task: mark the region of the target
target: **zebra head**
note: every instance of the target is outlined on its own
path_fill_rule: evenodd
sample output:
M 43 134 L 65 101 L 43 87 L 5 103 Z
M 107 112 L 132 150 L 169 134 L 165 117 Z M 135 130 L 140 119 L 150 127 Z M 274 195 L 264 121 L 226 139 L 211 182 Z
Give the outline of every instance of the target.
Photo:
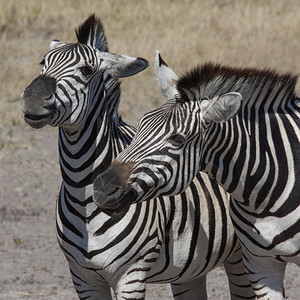
M 144 59 L 109 53 L 103 27 L 101 21 L 92 14 L 76 31 L 77 43 L 66 43 L 56 40 L 50 42 L 50 50 L 44 57 L 41 63 L 43 67 L 41 73 L 25 90 L 21 96 L 23 107 L 24 118 L 27 123 L 34 128 L 40 128 L 48 124 L 52 126 L 62 126 L 68 129 L 76 128 L 82 124 L 88 115 L 87 111 L 93 107 L 93 101 L 99 98 L 104 92 L 103 83 L 106 78 L 111 77 L 115 78 L 131 76 L 147 68 L 148 62 Z
M 240 108 L 242 97 L 240 93 L 234 92 L 223 93 L 212 97 L 204 96 L 193 91 L 193 83 L 186 82 L 186 77 L 182 77 L 177 81 L 164 80 L 165 76 L 159 77 L 160 84 L 162 91 L 169 91 L 174 97 L 170 99 L 161 107 L 145 114 L 140 121 L 136 134 L 131 143 L 125 150 L 121 152 L 107 170 L 96 178 L 94 185 L 94 200 L 99 207 L 110 209 L 114 209 L 125 202 L 135 203 L 145 201 L 155 197 L 167 195 L 169 196 L 178 194 L 184 191 L 199 170 L 201 161 L 201 150 L 204 140 L 208 139 L 207 133 L 212 124 L 226 121 L 234 116 Z M 162 89 L 162 80 L 164 84 L 174 82 L 176 86 Z M 164 68 L 168 68 L 165 63 Z

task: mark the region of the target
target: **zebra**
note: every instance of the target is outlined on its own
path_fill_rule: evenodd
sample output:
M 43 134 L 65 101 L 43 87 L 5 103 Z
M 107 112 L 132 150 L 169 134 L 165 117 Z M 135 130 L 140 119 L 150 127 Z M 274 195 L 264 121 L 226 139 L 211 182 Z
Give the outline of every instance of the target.
M 228 210 L 223 207 L 228 206 L 229 195 L 207 176 L 198 176 L 181 196 L 154 199 L 151 203 L 144 203 L 125 206 L 114 212 L 106 209 L 100 209 L 93 201 L 93 182 L 111 163 L 114 158 L 129 144 L 135 132 L 134 128 L 123 122 L 118 113 L 118 108 L 120 97 L 120 84 L 118 78 L 134 75 L 147 67 L 149 63 L 144 59 L 109 53 L 102 22 L 97 16 L 91 15 L 76 31 L 77 43 L 66 43 L 56 40 L 50 42 L 50 51 L 43 57 L 41 74 L 26 88 L 22 95 L 24 119 L 32 127 L 37 129 L 47 125 L 59 128 L 59 159 L 62 177 L 62 183 L 56 207 L 56 226 L 58 242 L 67 260 L 75 289 L 80 299 L 111 299 L 111 287 L 117 299 L 145 299 L 146 283 L 171 283 L 174 299 L 207 299 L 205 273 L 223 263 L 228 274 L 232 299 L 253 298 L 254 294 L 246 275 L 241 256 L 241 249 L 231 223 Z
M 119 173 L 119 186 L 107 184 L 105 193 L 110 194 L 110 199 L 95 197 L 96 202 L 109 208 L 113 202 L 114 194 L 118 196 L 120 203 L 139 203 L 163 195 L 174 195 L 183 191 L 200 170 L 216 180 L 231 195 L 230 204 L 230 213 L 235 230 L 242 245 L 243 259 L 249 278 L 257 297 L 261 299 L 281 299 L 285 298 L 283 280 L 287 262 L 300 264 L 300 192 L 299 127 L 300 101 L 295 92 L 297 76 L 290 74 L 280 74 L 274 70 L 249 68 L 237 68 L 211 63 L 205 63 L 194 68 L 168 84 L 170 89 L 177 89 L 177 93 L 159 108 L 144 115 L 140 121 L 136 135 L 130 145 L 120 153 L 108 169 L 99 176 L 94 187 L 96 191 L 103 190 L 101 183 L 106 183 L 109 176 L 114 176 L 116 169 Z M 125 176 L 122 172 L 123 168 L 127 168 Z

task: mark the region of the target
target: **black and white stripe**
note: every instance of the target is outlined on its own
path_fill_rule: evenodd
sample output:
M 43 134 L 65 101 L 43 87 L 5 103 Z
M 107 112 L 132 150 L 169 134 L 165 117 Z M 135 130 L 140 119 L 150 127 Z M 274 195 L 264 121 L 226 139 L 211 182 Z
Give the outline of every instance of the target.
M 300 199 L 299 129 L 300 99 L 295 96 L 296 77 L 288 74 L 280 75 L 273 71 L 265 70 L 231 68 L 212 64 L 205 64 L 182 76 L 177 82 L 178 95 L 160 108 L 145 115 L 142 119 L 132 144 L 119 155 L 113 165 L 125 166 L 129 161 L 132 167 L 124 181 L 123 194 L 124 202 L 128 192 L 135 196 L 134 202 L 141 202 L 160 195 L 172 195 L 177 194 L 185 189 L 200 169 L 216 180 L 227 191 L 231 194 L 230 212 L 237 235 L 242 244 L 245 265 L 248 271 L 250 280 L 259 299 L 284 299 L 283 279 L 286 263 L 293 262 L 300 265 Z
M 25 120 L 37 128 L 48 124 L 59 127 L 59 157 L 63 182 L 57 203 L 57 233 L 59 244 L 67 259 L 76 291 L 80 299 L 111 299 L 110 286 L 114 291 L 117 299 L 141 299 L 145 297 L 146 283 L 171 283 L 175 299 L 206 299 L 205 274 L 223 262 L 230 279 L 230 287 L 232 299 L 252 298 L 253 293 L 247 280 L 241 259 L 241 250 L 230 221 L 228 210 L 228 195 L 213 181 L 207 176 L 198 176 L 182 195 L 168 198 L 159 198 L 147 203 L 136 204 L 124 207 L 113 213 L 107 210 L 101 210 L 93 201 L 92 196 L 93 192 L 92 185 L 97 175 L 102 173 L 109 166 L 113 160 L 130 142 L 135 130 L 120 120 L 117 110 L 119 102 L 120 88 L 119 82 L 111 73 L 121 56 L 111 56 L 115 59 L 110 67 L 105 68 L 108 53 L 102 26 L 99 20 L 92 16 L 82 25 L 77 33 L 79 44 L 66 44 L 56 41 L 52 43 L 52 49 L 44 58 L 42 73 L 46 88 L 41 91 L 56 110 L 51 110 L 51 119 L 45 118 L 37 107 L 32 108 L 36 95 L 33 90 L 34 84 L 26 89 L 23 96 Z M 130 59 L 129 65 L 138 70 L 124 67 L 123 72 L 131 75 L 141 70 L 144 61 Z M 48 83 L 49 77 L 55 79 L 56 86 L 51 97 L 47 96 L 47 89 L 52 83 Z M 34 109 L 39 111 L 34 116 Z M 119 69 L 113 72 L 123 71 Z

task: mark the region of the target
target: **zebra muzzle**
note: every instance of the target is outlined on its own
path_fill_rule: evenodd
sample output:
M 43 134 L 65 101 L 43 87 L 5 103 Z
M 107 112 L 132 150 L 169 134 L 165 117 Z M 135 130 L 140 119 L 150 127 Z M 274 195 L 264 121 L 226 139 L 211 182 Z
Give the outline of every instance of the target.
M 127 163 L 113 162 L 106 171 L 99 175 L 98 175 L 93 184 L 93 200 L 100 208 L 105 209 L 115 209 L 120 206 L 124 202 L 131 204 L 137 196 L 135 190 L 127 187 L 127 182 L 131 171 L 134 165 L 133 163 Z
M 40 128 L 44 126 L 49 123 L 52 119 L 57 109 L 54 103 L 54 95 L 56 87 L 56 81 L 54 78 L 43 75 L 41 75 L 32 81 L 32 82 L 24 91 L 21 96 L 21 98 L 23 105 L 24 120 L 33 128 Z

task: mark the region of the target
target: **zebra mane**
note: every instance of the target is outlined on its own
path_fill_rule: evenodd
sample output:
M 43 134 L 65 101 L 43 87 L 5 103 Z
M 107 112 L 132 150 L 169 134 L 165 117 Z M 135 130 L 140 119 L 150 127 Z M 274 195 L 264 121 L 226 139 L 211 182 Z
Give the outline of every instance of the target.
M 201 66 L 198 66 L 181 76 L 177 83 L 177 88 L 179 92 L 179 101 L 191 101 L 206 97 L 213 97 L 230 91 L 233 92 L 246 92 L 250 89 L 259 85 L 263 88 L 268 88 L 268 92 L 275 94 L 281 89 L 285 89 L 287 94 L 291 96 L 295 93 L 295 88 L 298 76 L 292 75 L 288 73 L 284 74 L 279 74 L 274 70 L 270 70 L 266 69 L 260 70 L 253 68 L 237 68 L 219 65 L 221 64 L 207 63 Z
M 97 49 L 102 52 L 108 52 L 108 48 L 106 40 L 106 38 L 103 26 L 101 20 L 94 15 L 96 14 L 92 14 L 86 19 L 84 23 L 79 26 L 75 31 L 77 38 L 78 42 L 84 44 L 89 45 Z

